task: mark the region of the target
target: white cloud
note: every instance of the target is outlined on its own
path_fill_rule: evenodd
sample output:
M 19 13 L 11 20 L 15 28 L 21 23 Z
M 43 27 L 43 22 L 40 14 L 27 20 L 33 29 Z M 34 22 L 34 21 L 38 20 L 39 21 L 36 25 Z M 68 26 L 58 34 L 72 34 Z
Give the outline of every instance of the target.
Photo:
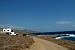
M 8 27 L 12 29 L 25 29 L 23 27 L 15 26 L 7 24 L 2 25 L 1 23 L 0 26 L 0 27 L 7 28 Z
M 56 22 L 56 24 L 68 24 L 73 22 L 63 21 L 58 21 L 60 22 Z

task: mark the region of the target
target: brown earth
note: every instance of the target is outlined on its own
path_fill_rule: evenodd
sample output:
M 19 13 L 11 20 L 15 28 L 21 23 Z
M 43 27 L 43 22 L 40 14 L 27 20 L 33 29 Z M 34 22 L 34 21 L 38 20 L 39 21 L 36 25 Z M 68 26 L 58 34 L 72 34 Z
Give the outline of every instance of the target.
M 33 38 L 31 38 L 28 36 L 13 36 L 4 34 L 0 34 L 0 50 L 20 50 L 28 48 L 30 48 L 30 47 L 34 42 Z
M 64 40 L 60 39 L 56 39 L 49 36 L 40 36 L 36 38 L 39 38 L 50 41 L 62 46 L 68 48 L 68 50 L 75 50 L 75 41 Z
M 66 48 L 68 48 L 68 50 L 73 50 L 75 50 L 75 41 L 63 40 L 58 40 L 49 36 L 40 36 L 36 38 L 35 37 L 31 38 L 30 36 L 10 36 L 5 34 L 1 34 L 0 32 L 0 50 L 51 50 L 49 49 L 54 50 L 67 50 Z M 42 39 L 39 39 L 40 38 Z M 44 39 L 44 40 L 43 41 L 43 39 Z M 47 42 L 47 40 L 48 40 L 48 41 Z M 35 41 L 35 42 L 34 43 L 34 41 Z M 56 43 L 56 44 L 55 45 L 55 43 Z M 32 46 L 32 44 L 33 44 L 33 45 Z M 61 45 L 61 46 L 60 47 L 60 45 Z M 63 46 L 63 47 L 62 48 L 62 46 Z M 27 49 L 28 48 L 30 49 Z
M 30 49 L 24 49 L 27 50 L 68 50 L 68 49 L 59 45 L 49 41 L 38 38 L 34 37 L 33 38 L 35 42 L 33 45 L 33 46 L 30 47 Z

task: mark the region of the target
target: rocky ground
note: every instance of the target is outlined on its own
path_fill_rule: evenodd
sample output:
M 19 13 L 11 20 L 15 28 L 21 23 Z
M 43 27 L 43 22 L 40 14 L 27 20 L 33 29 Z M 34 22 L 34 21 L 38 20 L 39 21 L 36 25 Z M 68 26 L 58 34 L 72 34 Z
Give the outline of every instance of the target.
M 30 47 L 34 42 L 33 38 L 31 38 L 28 36 L 12 36 L 4 34 L 1 34 L 0 32 L 0 50 L 20 50 L 28 48 L 30 48 Z
M 68 50 L 75 50 L 75 41 L 63 40 L 59 39 L 61 40 L 57 39 L 53 38 L 54 37 L 46 36 L 38 36 L 38 38 L 44 39 L 55 43 L 64 47 L 68 48 Z

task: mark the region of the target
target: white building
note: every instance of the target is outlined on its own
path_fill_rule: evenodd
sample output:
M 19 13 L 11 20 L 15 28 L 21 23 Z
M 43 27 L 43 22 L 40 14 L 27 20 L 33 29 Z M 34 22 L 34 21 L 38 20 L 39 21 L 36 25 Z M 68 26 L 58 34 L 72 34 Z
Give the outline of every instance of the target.
M 8 28 L 7 29 L 3 29 L 3 33 L 5 33 L 9 35 L 19 35 L 17 34 L 15 32 L 14 33 L 12 29 Z
M 11 29 L 9 28 L 5 29 L 3 29 L 3 32 L 11 32 Z

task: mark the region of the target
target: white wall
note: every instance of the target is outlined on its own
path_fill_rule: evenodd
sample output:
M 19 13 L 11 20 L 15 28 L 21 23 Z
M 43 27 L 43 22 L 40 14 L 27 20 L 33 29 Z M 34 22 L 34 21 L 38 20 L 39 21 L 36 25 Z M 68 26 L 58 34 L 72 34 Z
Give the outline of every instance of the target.
M 11 32 L 11 29 L 9 28 L 5 29 L 3 29 L 3 33 L 9 33 L 9 35 L 16 35 L 15 32 Z
M 3 32 L 6 32 L 6 29 L 3 29 Z
M 11 32 L 11 29 L 6 29 L 6 32 Z
M 9 32 L 12 33 L 8 35 L 17 35 L 13 32 Z
M 3 32 L 11 32 L 11 29 L 3 29 Z

